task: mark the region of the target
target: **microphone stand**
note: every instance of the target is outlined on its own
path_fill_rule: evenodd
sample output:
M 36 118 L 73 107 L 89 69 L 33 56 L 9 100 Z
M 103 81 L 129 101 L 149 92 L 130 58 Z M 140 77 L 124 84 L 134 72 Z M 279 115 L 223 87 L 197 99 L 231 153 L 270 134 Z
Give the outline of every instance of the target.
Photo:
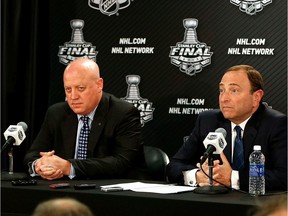
M 213 186 L 213 162 L 214 160 L 210 153 L 208 158 L 209 174 L 209 186 L 204 186 L 195 188 L 193 191 L 194 193 L 201 194 L 219 194 L 228 193 L 228 189 L 226 187 L 222 186 Z M 201 168 L 202 170 L 202 167 Z
M 9 167 L 9 171 L 7 172 L 2 171 L 1 174 L 1 181 L 9 181 L 23 179 L 27 178 L 27 175 L 24 173 L 15 173 L 14 170 L 14 165 L 13 161 L 14 163 L 13 151 L 13 147 L 10 147 L 12 148 L 8 151 Z

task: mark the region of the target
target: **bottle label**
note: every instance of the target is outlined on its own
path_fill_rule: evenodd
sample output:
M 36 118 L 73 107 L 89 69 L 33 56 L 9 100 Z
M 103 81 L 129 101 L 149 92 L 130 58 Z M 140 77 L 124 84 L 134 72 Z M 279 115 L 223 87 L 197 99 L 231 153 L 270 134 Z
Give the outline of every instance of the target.
M 251 164 L 250 166 L 250 170 L 249 175 L 252 177 L 260 177 L 264 176 L 264 165 L 262 164 Z

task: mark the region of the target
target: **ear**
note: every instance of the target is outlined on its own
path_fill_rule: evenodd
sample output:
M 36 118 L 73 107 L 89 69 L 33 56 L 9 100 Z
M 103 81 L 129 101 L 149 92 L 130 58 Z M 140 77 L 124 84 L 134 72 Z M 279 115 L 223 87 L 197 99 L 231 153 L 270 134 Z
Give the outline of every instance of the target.
M 100 88 L 102 91 L 104 84 L 104 82 L 102 78 L 100 78 L 97 80 L 98 88 Z
M 263 97 L 264 95 L 264 91 L 260 89 L 258 90 L 253 93 L 254 99 L 255 106 L 257 104 L 258 105 Z

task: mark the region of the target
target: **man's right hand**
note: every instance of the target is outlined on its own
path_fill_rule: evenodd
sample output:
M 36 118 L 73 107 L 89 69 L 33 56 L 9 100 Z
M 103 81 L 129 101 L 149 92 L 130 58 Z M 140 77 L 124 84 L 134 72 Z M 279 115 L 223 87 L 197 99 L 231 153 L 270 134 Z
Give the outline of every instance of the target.
M 58 167 L 53 164 L 55 164 L 53 159 L 55 156 L 55 150 L 48 152 L 40 152 L 40 156 L 43 156 L 35 162 L 35 166 L 34 168 L 36 173 L 40 175 L 43 179 L 52 180 L 62 178 L 64 175 L 63 171 Z

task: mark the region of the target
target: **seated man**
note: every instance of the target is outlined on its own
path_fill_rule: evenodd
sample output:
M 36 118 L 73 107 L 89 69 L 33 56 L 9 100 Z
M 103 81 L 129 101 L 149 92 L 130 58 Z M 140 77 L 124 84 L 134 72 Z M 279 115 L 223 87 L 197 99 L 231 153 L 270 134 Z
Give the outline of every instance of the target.
M 169 181 L 194 186 L 206 186 L 210 184 L 209 179 L 205 173 L 209 174 L 209 168 L 206 160 L 202 167 L 205 172 L 204 174 L 200 168 L 199 160 L 205 151 L 203 141 L 209 132 L 213 132 L 218 128 L 224 128 L 227 132 L 226 140 L 228 144 L 221 154 L 219 160 L 214 160 L 213 173 L 213 185 L 219 186 L 219 182 L 226 186 L 244 190 L 248 190 L 249 178 L 249 156 L 253 150 L 253 145 L 261 145 L 262 151 L 266 159 L 265 166 L 265 172 L 266 190 L 287 190 L 287 116 L 277 111 L 267 107 L 261 102 L 264 94 L 263 85 L 263 80 L 261 74 L 252 67 L 248 65 L 237 65 L 226 70 L 219 85 L 219 103 L 220 109 L 211 110 L 204 112 L 199 115 L 194 128 L 188 139 L 171 159 L 167 167 L 167 176 Z M 236 167 L 236 162 L 232 161 L 240 151 L 234 152 L 235 147 L 234 142 L 236 136 L 236 132 L 234 128 L 237 124 L 242 130 L 243 149 L 242 160 L 244 166 Z
M 144 164 L 143 144 L 141 137 L 141 129 L 140 114 L 138 110 L 131 104 L 103 91 L 103 79 L 100 77 L 98 65 L 93 61 L 86 58 L 78 58 L 69 64 L 64 71 L 63 79 L 65 92 L 67 101 L 58 103 L 50 107 L 47 112 L 43 123 L 39 133 L 24 158 L 24 162 L 29 168 L 29 172 L 31 176 L 40 176 L 44 179 L 51 180 L 62 178 L 64 176 L 71 178 L 124 178 L 132 174 L 134 170 Z

